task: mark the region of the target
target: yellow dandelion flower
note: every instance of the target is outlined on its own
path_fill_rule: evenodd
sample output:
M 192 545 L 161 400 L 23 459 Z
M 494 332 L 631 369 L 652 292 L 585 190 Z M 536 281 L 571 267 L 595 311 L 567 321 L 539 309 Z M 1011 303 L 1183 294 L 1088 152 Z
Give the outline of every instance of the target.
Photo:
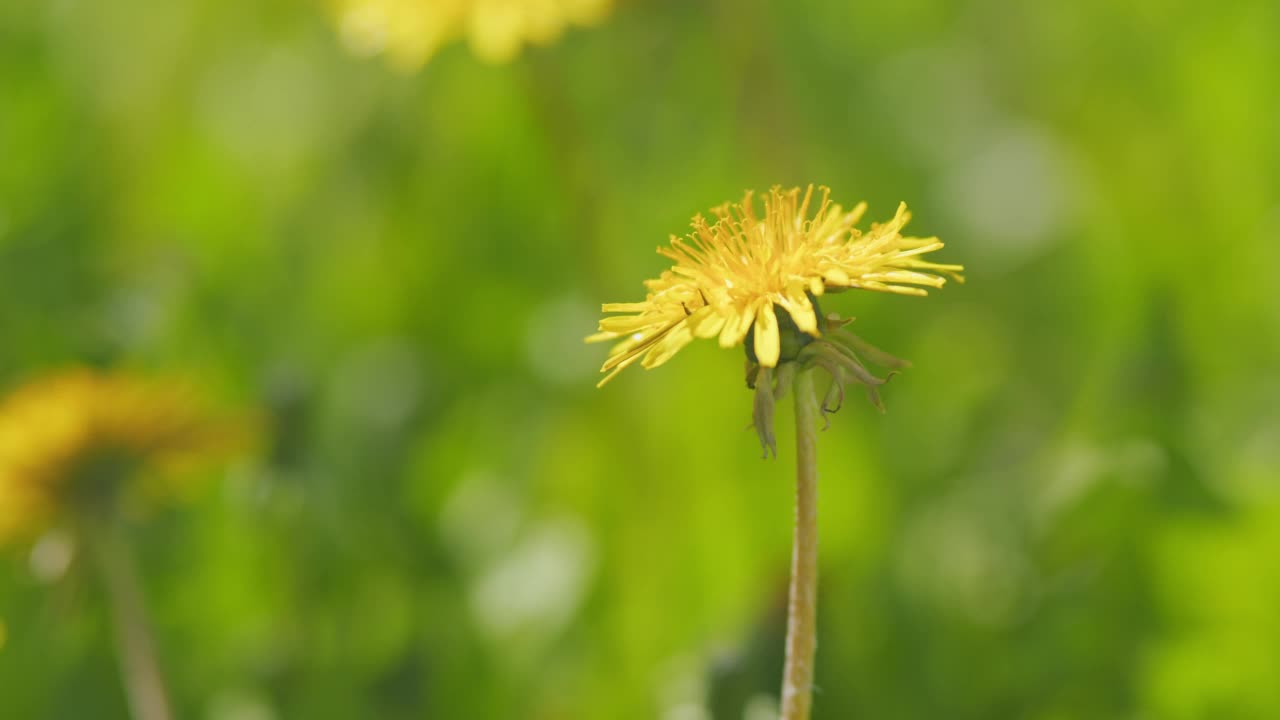
M 512 60 L 526 44 L 545 45 L 556 40 L 568 25 L 588 25 L 600 21 L 611 7 L 613 0 L 337 0 L 337 16 L 341 34 L 347 46 L 357 54 L 372 55 L 385 52 L 394 65 L 412 70 L 423 65 L 446 43 L 463 36 L 467 37 L 474 52 L 484 60 L 497 63 Z
M 189 388 L 179 384 L 144 380 L 136 377 L 77 369 L 39 378 L 20 387 L 0 404 L 0 543 L 36 534 L 76 503 L 114 495 L 120 479 L 147 474 L 168 477 L 237 446 L 242 432 L 229 425 L 212 419 L 195 403 Z
M 944 246 L 938 239 L 904 236 L 901 231 L 911 218 L 903 203 L 889 222 L 874 224 L 865 233 L 855 227 L 865 212 L 865 202 L 848 212 L 832 202 L 825 187 L 813 213 L 814 186 L 803 190 L 773 188 L 765 197 L 762 217 L 749 191 L 742 202 L 713 209 L 714 223 L 696 215 L 688 238 L 671 237 L 670 246 L 657 250 L 675 264 L 647 284 L 648 294 L 642 302 L 602 305 L 607 316 L 588 341 L 617 341 L 602 368 L 604 384 L 637 360 L 647 369 L 661 365 L 696 338 L 717 338 L 722 348 L 745 344 L 747 359 L 747 385 L 755 391 L 751 421 L 766 457 L 777 454 L 774 418 L 776 403 L 791 390 L 795 403 L 797 486 L 786 639 L 780 714 L 785 718 L 810 717 L 816 637 L 817 561 L 817 488 L 816 419 L 840 411 L 848 384 L 864 385 L 869 402 L 883 412 L 879 389 L 893 374 L 877 378 L 862 361 L 896 370 L 910 364 L 881 350 L 844 328 L 851 320 L 821 313 L 817 299 L 825 294 L 854 288 L 909 295 L 924 295 L 947 282 L 944 274 L 962 282 L 962 266 L 930 262 L 922 257 Z M 820 403 L 814 377 L 820 369 L 831 381 Z
M 940 272 L 961 281 L 962 266 L 928 262 L 921 257 L 944 246 L 936 237 L 922 238 L 903 236 L 901 230 L 911 218 L 904 202 L 889 222 L 873 224 L 865 233 L 855 228 L 867 208 L 864 202 L 849 211 L 830 201 L 828 188 L 821 188 L 819 205 L 810 217 L 814 188 L 773 189 L 764 198 L 764 216 L 758 216 L 752 192 L 747 192 L 743 201 L 714 208 L 714 223 L 695 215 L 687 240 L 672 235 L 669 246 L 657 250 L 676 264 L 645 284 L 649 291 L 644 302 L 603 304 L 603 312 L 621 314 L 603 319 L 589 342 L 618 340 L 601 370 L 608 373 L 599 386 L 639 359 L 646 370 L 661 365 L 694 339 L 718 337 L 721 347 L 732 347 L 746 341 L 749 357 L 765 369 L 795 358 L 802 344 L 823 334 L 816 299 L 826 293 L 855 288 L 909 295 L 924 295 L 947 282 Z

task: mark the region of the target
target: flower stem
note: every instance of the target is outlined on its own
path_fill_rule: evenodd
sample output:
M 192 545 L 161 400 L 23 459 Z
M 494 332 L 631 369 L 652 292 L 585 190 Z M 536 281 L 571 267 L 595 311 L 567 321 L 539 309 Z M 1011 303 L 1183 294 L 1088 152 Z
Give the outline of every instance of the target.
M 796 372 L 794 390 L 795 406 L 797 466 L 796 511 L 788 610 L 788 624 L 781 708 L 781 720 L 809 720 L 812 697 L 814 656 L 816 645 L 817 535 L 816 400 L 812 369 Z
M 135 566 L 126 541 L 117 525 L 109 519 L 92 525 L 89 530 L 88 544 L 94 552 L 110 603 L 117 654 L 131 715 L 136 720 L 171 720 L 172 713 L 167 691 L 157 658 Z

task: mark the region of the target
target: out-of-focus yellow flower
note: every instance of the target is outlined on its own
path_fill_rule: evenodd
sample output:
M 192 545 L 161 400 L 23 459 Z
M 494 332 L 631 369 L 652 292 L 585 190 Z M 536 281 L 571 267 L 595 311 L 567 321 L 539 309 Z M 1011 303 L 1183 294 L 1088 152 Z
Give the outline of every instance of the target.
M 195 400 L 193 391 L 184 384 L 149 380 L 128 375 L 76 369 L 36 379 L 18 388 L 0 404 L 0 543 L 34 535 L 72 507 L 114 497 L 124 480 L 171 479 L 238 446 L 245 436 L 240 427 L 212 418 Z M 159 484 L 138 487 L 152 495 L 176 489 Z
M 854 227 L 865 211 L 865 202 L 848 211 L 830 201 L 828 188 L 820 188 L 821 200 L 812 218 L 809 214 L 815 188 L 811 184 L 806 190 L 773 188 L 764 199 L 764 217 L 757 216 L 751 191 L 742 202 L 714 208 L 715 223 L 696 215 L 687 240 L 671 236 L 671 245 L 657 251 L 676 262 L 673 267 L 645 284 L 649 291 L 644 302 L 603 304 L 603 312 L 623 314 L 603 319 L 588 342 L 618 340 L 601 370 L 607 374 L 599 386 L 642 357 L 645 369 L 660 366 L 695 338 L 719 337 L 720 346 L 728 348 L 747 340 L 752 357 L 764 369 L 793 358 L 798 347 L 783 347 L 797 332 L 815 338 L 821 335 L 815 299 L 826 292 L 856 288 L 910 295 L 926 295 L 925 287 L 942 287 L 946 279 L 932 272 L 945 273 L 962 282 L 962 266 L 927 262 L 920 257 L 944 246 L 937 238 L 906 237 L 900 232 L 911 216 L 901 203 L 893 219 L 863 233 Z M 780 318 L 775 311 L 779 306 L 787 313 Z
M 526 44 L 544 45 L 556 40 L 568 24 L 587 25 L 600 21 L 612 6 L 613 0 L 336 0 L 337 19 L 343 40 L 354 53 L 369 55 L 385 52 L 394 65 L 407 69 L 415 69 L 426 63 L 441 46 L 459 37 L 467 36 L 474 52 L 485 61 L 498 62 L 510 61 Z

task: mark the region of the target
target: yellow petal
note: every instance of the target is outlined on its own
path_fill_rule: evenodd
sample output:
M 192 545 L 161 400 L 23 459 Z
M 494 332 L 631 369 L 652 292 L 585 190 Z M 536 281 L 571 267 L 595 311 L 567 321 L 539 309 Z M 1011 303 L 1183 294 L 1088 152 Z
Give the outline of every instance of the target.
M 656 325 L 660 326 L 665 322 L 664 318 L 640 315 L 641 316 L 619 316 L 603 318 L 599 323 L 598 330 L 604 333 L 630 334 Z
M 754 350 L 759 364 L 764 367 L 776 367 L 780 353 L 780 341 L 776 316 L 772 303 L 766 302 L 756 317 L 754 339 Z
M 909 222 L 911 215 L 905 202 L 900 202 L 896 212 L 895 217 L 881 228 L 882 232 L 889 233 L 897 233 Z
M 634 356 L 625 363 L 621 364 L 614 368 L 602 380 L 597 383 L 596 387 L 601 388 L 615 377 L 619 373 L 636 360 L 640 356 Z
M 725 318 L 711 307 L 705 307 L 692 314 L 688 321 L 690 329 L 695 337 L 705 339 L 714 337 L 720 333 L 725 323 Z
M 686 322 L 677 326 L 653 347 L 644 358 L 642 366 L 648 370 L 666 363 L 673 355 L 692 341 L 694 337 Z
M 608 303 L 602 304 L 602 312 L 609 313 L 638 313 L 653 309 L 653 303 L 646 301 L 642 302 L 624 303 Z
M 825 272 L 825 278 L 828 284 L 839 286 L 846 286 L 850 285 L 850 279 L 848 274 L 843 270 L 839 268 L 831 268 Z
M 730 315 L 726 320 L 719 337 L 719 343 L 721 347 L 726 348 L 733 347 L 741 342 L 750 328 L 755 316 L 756 309 L 754 305 L 750 305 L 741 309 L 733 309 Z
M 794 288 L 783 300 L 783 307 L 790 315 L 799 329 L 810 335 L 819 335 L 815 312 L 813 306 L 804 292 L 803 288 Z
M 871 273 L 864 276 L 863 280 L 874 280 L 883 282 L 910 283 L 941 288 L 947 280 L 939 276 L 905 270 L 890 270 L 883 272 Z
M 932 242 L 927 242 L 914 247 L 908 247 L 905 237 L 903 242 L 899 244 L 908 249 L 900 250 L 895 254 L 898 259 L 902 259 L 935 251 L 944 247 L 943 243 L 932 238 Z
M 858 203 L 842 221 L 847 225 L 852 225 L 857 223 L 860 221 L 868 207 L 867 203 L 864 201 Z

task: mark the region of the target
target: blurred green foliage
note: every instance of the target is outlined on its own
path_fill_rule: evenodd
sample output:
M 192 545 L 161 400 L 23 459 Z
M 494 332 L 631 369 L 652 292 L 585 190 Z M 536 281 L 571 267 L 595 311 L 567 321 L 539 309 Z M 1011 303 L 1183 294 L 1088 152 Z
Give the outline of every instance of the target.
M 879 220 L 905 199 L 916 213 L 911 230 L 947 241 L 939 260 L 966 263 L 970 282 L 918 299 L 851 293 L 831 299 L 866 338 L 917 363 L 886 389 L 887 416 L 850 403 L 820 439 L 822 558 L 816 718 L 1280 718 L 1280 244 L 1280 5 L 1270 0 L 1193 3 L 840 2 L 627 2 L 605 22 L 503 66 L 485 65 L 454 44 L 414 76 L 344 54 L 320 3 L 22 1 L 0 5 L 0 381 L 7 388 L 47 368 L 83 363 L 195 375 L 224 402 L 265 408 L 273 430 L 262 454 L 214 480 L 196 505 L 136 525 L 146 588 L 180 716 L 228 720 L 288 718 L 766 718 L 778 683 L 791 516 L 790 460 L 760 461 L 738 355 L 699 342 L 657 373 L 629 371 L 601 392 L 593 388 L 604 348 L 583 345 L 601 302 L 640 299 L 640 281 L 666 266 L 652 251 L 696 212 L 773 184 L 826 183 L 846 205 L 865 198 Z M 78 563 L 52 578 L 22 549 L 8 549 L 0 569 L 0 717 L 111 718 L 125 715 L 101 593 Z

